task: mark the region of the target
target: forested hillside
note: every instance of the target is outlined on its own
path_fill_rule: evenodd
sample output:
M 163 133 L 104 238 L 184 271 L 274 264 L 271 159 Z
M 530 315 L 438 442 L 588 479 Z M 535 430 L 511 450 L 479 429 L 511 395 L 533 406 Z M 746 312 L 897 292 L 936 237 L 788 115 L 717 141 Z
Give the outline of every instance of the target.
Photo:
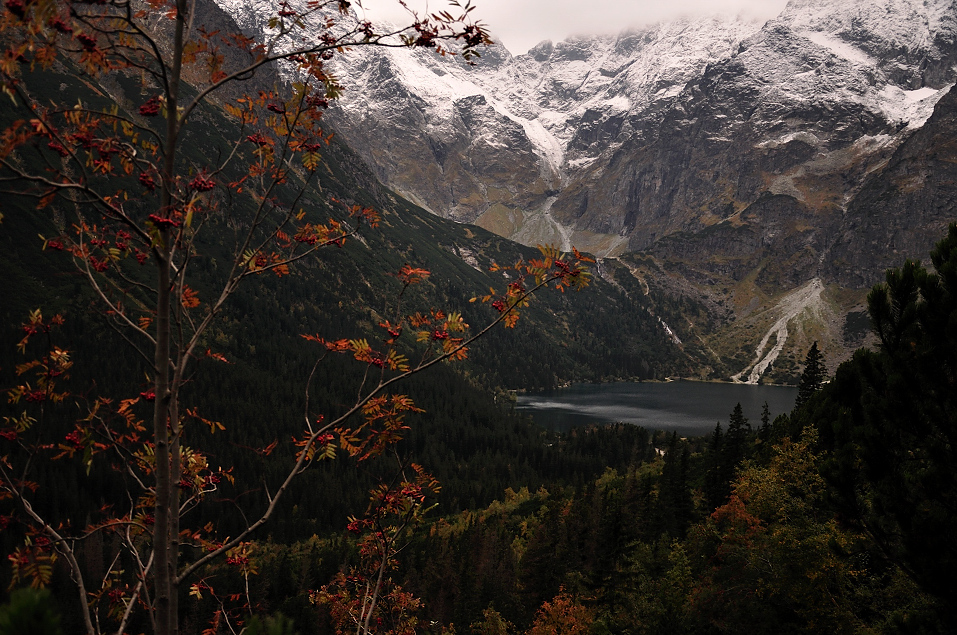
M 418 417 L 405 447 L 443 475 L 443 490 L 429 519 L 403 531 L 392 578 L 408 603 L 383 604 L 379 632 L 438 632 L 443 628 L 482 633 L 611 633 L 820 632 L 945 633 L 954 626 L 951 533 L 956 472 L 951 440 L 955 431 L 953 321 L 957 315 L 957 228 L 934 251 L 931 271 L 911 262 L 888 273 L 888 282 L 871 293 L 868 308 L 881 344 L 877 351 L 862 350 L 830 379 L 822 376 L 818 353 L 809 353 L 798 407 L 773 421 L 746 421 L 737 407 L 706 439 L 681 439 L 626 426 L 577 430 L 563 437 L 551 436 L 484 403 L 453 375 L 413 389 L 433 416 Z M 354 481 L 342 477 L 355 469 L 337 459 L 291 501 L 294 506 L 248 551 L 256 573 L 245 580 L 235 565 L 219 564 L 205 571 L 220 592 L 240 592 L 246 583 L 259 615 L 285 615 L 300 635 L 333 632 L 343 616 L 334 609 L 345 585 L 334 576 L 362 569 L 361 536 L 321 522 L 339 506 L 343 515 L 363 508 L 361 490 L 375 482 L 376 470 L 361 470 Z M 187 604 L 184 626 L 199 631 L 218 602 L 209 598 Z M 73 504 L 91 504 L 69 479 L 59 485 Z M 245 463 L 237 452 L 239 472 L 257 472 L 269 463 L 261 457 Z M 107 493 L 108 484 L 77 471 L 74 483 L 89 483 Z M 57 573 L 52 584 L 58 596 L 70 582 Z M 230 525 L 228 515 L 210 520 Z M 69 604 L 61 605 L 69 624 Z
M 411 533 L 398 559 L 396 579 L 423 602 L 416 612 L 422 632 L 438 632 L 439 626 L 472 633 L 948 633 L 957 625 L 952 581 L 955 468 L 952 440 L 955 433 L 954 374 L 957 345 L 951 328 L 957 315 L 957 227 L 932 254 L 932 271 L 909 261 L 869 295 L 869 311 L 882 345 L 876 351 L 861 350 L 830 378 L 823 374 L 818 351 L 809 351 L 799 403 L 789 415 L 749 422 L 736 407 L 708 438 L 633 437 L 635 429 L 624 426 L 576 431 L 555 444 L 608 458 L 602 475 L 572 484 L 557 478 L 538 488 L 507 489 L 493 504 L 439 517 Z M 266 607 L 292 615 L 301 634 L 331 632 L 336 614 L 327 612 L 336 584 L 311 595 L 312 605 L 293 590 L 311 590 L 341 563 L 358 566 L 361 558 L 346 537 L 262 545 L 263 575 L 255 583 Z
M 338 215 L 336 200 L 381 210 L 384 222 L 341 247 L 324 250 L 315 260 L 298 262 L 291 274 L 239 287 L 205 341 L 230 362 L 201 361 L 186 391 L 204 416 L 229 424 L 229 442 L 215 453 L 224 464 L 235 464 L 238 474 L 253 474 L 253 483 L 243 481 L 240 488 L 254 487 L 269 463 L 243 457 L 238 448 L 262 447 L 297 432 L 307 376 L 320 351 L 303 346 L 302 334 L 317 334 L 330 340 L 348 337 L 380 338 L 380 323 L 402 287 L 392 274 L 406 263 L 432 272 L 428 279 L 403 299 L 410 311 L 437 308 L 462 312 L 468 323 L 478 326 L 493 320 L 495 310 L 469 301 L 499 282 L 488 270 L 494 263 L 508 263 L 538 253 L 477 228 L 469 228 L 433 216 L 382 189 L 349 150 L 334 142 L 325 151 L 319 182 L 304 193 L 302 203 Z M 544 483 L 541 431 L 510 412 L 510 399 L 503 389 L 552 388 L 564 382 L 658 377 L 688 369 L 691 359 L 665 337 L 642 294 L 628 294 L 598 278 L 580 293 L 541 293 L 514 329 L 495 329 L 471 349 L 469 359 L 455 366 L 437 367 L 403 387 L 426 412 L 416 415 L 404 451 L 429 465 L 446 485 L 442 500 L 454 508 L 487 504 L 505 488 Z M 8 199 L 0 234 L 0 292 L 6 300 L 1 306 L 0 369 L 6 387 L 15 384 L 14 367 L 25 359 L 15 347 L 30 311 L 39 309 L 46 315 L 61 314 L 66 320 L 55 341 L 72 352 L 74 384 L 89 395 L 125 395 L 148 389 L 148 366 L 114 329 L 67 254 L 42 246 L 60 231 L 57 210 L 36 212 L 25 196 Z M 336 465 L 328 474 L 313 474 L 299 484 L 297 529 L 283 529 L 297 535 L 338 527 L 364 496 L 364 490 L 341 482 L 354 468 Z M 341 408 L 364 370 L 334 356 L 317 367 L 311 397 L 318 411 L 332 413 Z M 237 233 L 225 216 L 201 246 L 194 290 L 203 297 L 212 293 Z M 193 160 L 201 161 L 222 152 L 232 124 L 213 107 L 187 137 Z M 37 77 L 37 86 L 67 90 L 67 100 L 94 101 L 98 95 L 70 74 L 48 73 Z M 62 499 L 85 505 L 67 488 Z M 327 496 L 309 497 L 307 492 L 327 492 Z
M 334 29 L 349 3 L 333 0 L 303 7 L 279 4 L 271 47 L 188 20 L 185 1 L 150 3 L 157 12 L 138 13 L 125 3 L 10 2 L 3 8 L 0 129 L 0 298 L 0 516 L 3 589 L 0 630 L 37 619 L 52 633 L 368 633 L 903 632 L 949 632 L 954 626 L 953 550 L 957 227 L 935 251 L 930 272 L 909 261 L 868 300 L 880 350 L 860 352 L 824 386 L 817 356 L 806 359 L 799 407 L 774 421 L 747 422 L 737 407 L 708 439 L 682 439 L 622 424 L 551 434 L 512 411 L 509 388 L 550 388 L 571 380 L 649 379 L 694 373 L 706 357 L 694 344 L 673 342 L 661 321 L 701 307 L 676 305 L 639 281 L 609 284 L 586 253 L 529 249 L 431 215 L 382 188 L 358 159 L 321 129 L 321 114 L 342 87 L 322 66 L 343 47 L 378 43 L 372 25 Z M 389 42 L 430 49 L 455 40 L 466 54 L 488 38 L 464 13 L 425 16 Z M 288 87 L 243 83 L 279 64 L 295 64 L 302 82 Z M 299 52 L 284 47 L 308 26 L 327 35 Z

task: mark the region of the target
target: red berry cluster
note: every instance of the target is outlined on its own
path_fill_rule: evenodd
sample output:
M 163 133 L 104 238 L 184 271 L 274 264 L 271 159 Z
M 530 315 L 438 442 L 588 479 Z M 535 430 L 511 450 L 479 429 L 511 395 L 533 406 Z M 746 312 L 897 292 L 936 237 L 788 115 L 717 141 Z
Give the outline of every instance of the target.
M 67 23 L 59 17 L 55 17 L 50 23 L 53 28 L 60 33 L 65 34 L 71 34 L 73 30 L 72 26 Z
M 214 181 L 206 177 L 205 174 L 198 175 L 189 183 L 189 187 L 199 192 L 205 192 L 213 189 L 216 185 Z
M 152 223 L 161 229 L 164 228 L 176 228 L 182 225 L 180 221 L 166 217 L 162 217 L 155 214 L 150 214 L 148 218 Z
M 75 430 L 66 435 L 65 439 L 75 450 L 79 450 L 83 449 L 83 446 L 80 433 L 78 430 Z
M 139 183 L 145 187 L 150 192 L 154 191 L 156 184 L 153 176 L 144 172 L 139 175 Z
M 69 152 L 65 149 L 63 145 L 55 140 L 48 143 L 48 148 L 54 151 L 62 157 L 66 157 L 69 156 Z
M 153 117 L 159 114 L 160 102 L 159 96 L 155 95 L 139 107 L 139 114 L 146 117 Z
M 94 51 L 97 45 L 97 41 L 95 37 L 85 33 L 80 33 L 75 36 L 82 46 L 86 51 Z

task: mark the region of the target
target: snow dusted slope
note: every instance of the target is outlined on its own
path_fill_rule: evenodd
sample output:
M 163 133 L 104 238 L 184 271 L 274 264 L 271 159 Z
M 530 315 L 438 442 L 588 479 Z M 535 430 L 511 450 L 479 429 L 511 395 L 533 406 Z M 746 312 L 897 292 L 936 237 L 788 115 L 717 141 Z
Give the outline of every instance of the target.
M 499 66 L 484 84 L 497 93 L 511 111 L 527 119 L 536 120 L 559 141 L 567 160 L 566 168 L 573 171 L 605 150 L 623 133 L 622 125 L 629 116 L 664 107 L 678 95 L 688 81 L 698 76 L 707 65 L 730 57 L 740 42 L 759 28 L 760 24 L 733 19 L 703 18 L 695 20 L 684 19 L 614 36 L 573 38 L 557 44 L 543 42 L 507 65 Z
M 656 125 L 647 126 L 578 180 L 565 187 L 551 210 L 558 219 L 581 230 L 628 236 L 630 248 L 644 248 L 675 232 L 697 232 L 733 217 L 768 193 L 785 196 L 819 215 L 812 228 L 819 230 L 815 250 L 823 249 L 827 233 L 869 173 L 880 167 L 907 136 L 926 121 L 936 103 L 957 79 L 957 7 L 953 0 L 803 0 L 791 2 L 781 16 L 744 41 L 732 57 L 708 67 L 702 75 L 689 83 Z
M 486 51 L 476 67 L 423 50 L 357 49 L 335 58 L 335 68 L 347 90 L 329 116 L 339 134 L 371 164 L 382 181 L 437 214 L 482 226 L 527 243 L 567 241 L 604 255 L 650 246 L 674 232 L 696 232 L 736 216 L 765 194 L 785 196 L 819 216 L 814 228 L 826 235 L 867 175 L 880 168 L 903 139 L 925 122 L 936 103 L 957 77 L 956 0 L 793 0 L 779 17 L 764 25 L 733 18 L 686 19 L 609 36 L 577 37 L 555 44 L 545 41 L 517 58 L 498 45 Z M 217 0 L 250 32 L 262 31 L 268 0 Z
M 913 128 L 923 125 L 943 91 L 954 82 L 954 38 L 957 31 L 957 8 L 952 0 L 844 0 L 840 3 L 820 0 L 799 0 L 790 2 L 781 17 L 768 25 L 772 29 L 783 28 L 789 30 L 796 44 L 810 43 L 809 50 L 820 58 L 824 68 L 804 69 L 789 77 L 769 76 L 779 81 L 782 94 L 794 94 L 804 98 L 826 95 L 828 99 L 861 103 L 890 122 L 902 123 Z
M 488 50 L 473 68 L 454 58 L 440 58 L 427 51 L 391 50 L 354 50 L 336 60 L 336 71 L 357 89 L 347 90 L 331 117 L 339 133 L 372 164 L 383 181 L 435 213 L 466 222 L 474 222 L 527 243 L 562 242 L 569 232 L 548 213 L 555 194 L 602 155 L 634 135 L 629 119 L 665 110 L 690 79 L 696 78 L 707 65 L 729 57 L 742 39 L 758 31 L 759 23 L 709 18 L 667 24 L 614 36 L 577 38 L 556 44 L 544 42 L 515 59 L 499 45 Z M 590 236 L 573 236 L 577 245 L 586 244 Z

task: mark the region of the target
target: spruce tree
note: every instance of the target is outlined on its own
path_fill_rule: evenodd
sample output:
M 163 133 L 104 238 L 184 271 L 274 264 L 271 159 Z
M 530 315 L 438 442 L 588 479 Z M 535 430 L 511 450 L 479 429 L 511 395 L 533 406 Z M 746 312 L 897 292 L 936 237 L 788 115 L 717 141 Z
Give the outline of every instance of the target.
M 815 341 L 807 353 L 805 361 L 805 367 L 799 385 L 799 391 L 795 403 L 795 409 L 799 408 L 805 404 L 815 392 L 817 392 L 824 384 L 827 377 L 827 371 L 823 362 L 823 358 Z
M 751 433 L 751 427 L 743 412 L 740 402 L 738 402 L 729 417 L 729 424 L 724 445 L 722 449 L 721 468 L 722 479 L 725 483 L 726 492 L 725 499 L 731 493 L 730 484 L 734 479 L 738 465 L 745 459 L 748 453 L 748 438 Z
M 761 425 L 758 431 L 758 438 L 762 443 L 766 443 L 769 439 L 771 430 L 770 423 L 770 414 L 768 402 L 766 400 L 763 405 L 761 417 Z
M 659 505 L 663 525 L 662 530 L 672 537 L 683 538 L 692 518 L 693 504 L 688 477 L 688 462 L 691 455 L 686 443 L 679 440 L 676 432 L 673 432 L 665 455 L 660 479 L 659 496 Z
M 718 422 L 711 437 L 705 459 L 707 467 L 705 477 L 705 499 L 709 511 L 713 510 L 724 503 L 727 499 L 727 492 L 726 483 L 722 479 L 722 461 L 724 441 L 721 424 Z

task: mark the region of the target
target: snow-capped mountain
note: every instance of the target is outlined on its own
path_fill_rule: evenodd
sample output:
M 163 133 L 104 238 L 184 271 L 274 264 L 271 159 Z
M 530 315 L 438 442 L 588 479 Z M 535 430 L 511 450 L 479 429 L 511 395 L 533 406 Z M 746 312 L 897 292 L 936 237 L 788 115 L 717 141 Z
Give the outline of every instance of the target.
M 738 18 L 685 19 L 605 36 L 574 37 L 559 43 L 543 42 L 519 57 L 496 45 L 484 51 L 476 67 L 425 50 L 358 48 L 337 56 L 332 64 L 347 90 L 328 115 L 338 134 L 372 166 L 381 181 L 436 214 L 483 227 L 527 244 L 550 243 L 587 250 L 606 258 L 640 250 L 651 259 L 626 263 L 643 284 L 655 276 L 665 292 L 698 299 L 717 323 L 740 330 L 726 341 L 739 343 L 785 318 L 783 330 L 792 358 L 822 333 L 786 334 L 791 313 L 775 308 L 789 291 L 810 288 L 864 289 L 879 281 L 884 269 L 910 257 L 923 257 L 957 214 L 957 91 L 950 90 L 957 80 L 957 0 L 792 0 L 778 17 L 762 24 Z M 823 308 L 805 322 L 825 323 L 834 347 L 857 345 L 843 335 L 843 316 L 862 295 L 824 292 Z M 215 0 L 250 33 L 261 32 L 268 0 Z
M 766 194 L 782 194 L 819 213 L 839 213 L 870 171 L 879 166 L 908 134 L 922 125 L 957 76 L 957 7 L 952 0 L 898 0 L 866 1 L 802 0 L 790 3 L 784 12 L 742 43 L 731 57 L 712 65 L 685 86 L 655 129 L 633 137 L 577 182 L 568 184 L 553 207 L 559 217 L 577 228 L 630 236 L 630 248 L 646 248 L 658 239 L 678 231 L 696 231 L 734 216 Z
M 330 116 L 340 136 L 369 162 L 383 182 L 438 215 L 477 224 L 530 245 L 539 242 L 573 243 L 606 256 L 649 246 L 678 231 L 695 232 L 735 216 L 764 195 L 785 195 L 824 218 L 829 227 L 869 174 L 885 162 L 900 142 L 927 120 L 935 104 L 957 78 L 957 6 L 953 0 L 792 0 L 780 16 L 764 25 L 737 18 L 685 19 L 610 36 L 576 37 L 556 44 L 544 42 L 515 58 L 499 45 L 486 50 L 476 66 L 468 66 L 455 56 L 438 57 L 430 51 L 360 47 L 337 57 L 334 64 L 347 89 Z M 269 5 L 263 0 L 218 0 L 248 32 L 262 32 Z
M 609 36 L 577 37 L 558 43 L 544 42 L 515 58 L 499 45 L 488 49 L 475 67 L 422 50 L 358 48 L 336 58 L 335 69 L 348 88 L 330 117 L 340 135 L 372 165 L 384 183 L 439 215 L 480 225 L 525 243 L 550 242 L 578 245 L 604 255 L 650 246 L 674 232 L 696 232 L 735 216 L 766 194 L 786 196 L 821 219 L 816 224 L 827 234 L 870 172 L 884 164 L 901 141 L 926 121 L 938 100 L 957 78 L 957 8 L 952 0 L 793 0 L 779 17 L 763 25 L 736 18 L 686 19 Z M 222 0 L 225 7 L 246 29 L 259 29 L 257 0 Z
M 500 45 L 488 49 L 474 68 L 454 58 L 439 58 L 427 51 L 361 49 L 337 59 L 337 71 L 357 86 L 340 100 L 333 120 L 341 135 L 373 164 L 383 181 L 438 214 L 465 222 L 473 222 L 524 242 L 568 242 L 567 231 L 547 213 L 557 195 L 606 155 L 630 139 L 640 139 L 649 123 L 658 120 L 687 84 L 712 63 L 730 57 L 744 38 L 758 31 L 759 23 L 708 18 L 659 25 L 614 36 L 575 38 L 556 44 L 543 42 L 522 56 L 513 57 Z

